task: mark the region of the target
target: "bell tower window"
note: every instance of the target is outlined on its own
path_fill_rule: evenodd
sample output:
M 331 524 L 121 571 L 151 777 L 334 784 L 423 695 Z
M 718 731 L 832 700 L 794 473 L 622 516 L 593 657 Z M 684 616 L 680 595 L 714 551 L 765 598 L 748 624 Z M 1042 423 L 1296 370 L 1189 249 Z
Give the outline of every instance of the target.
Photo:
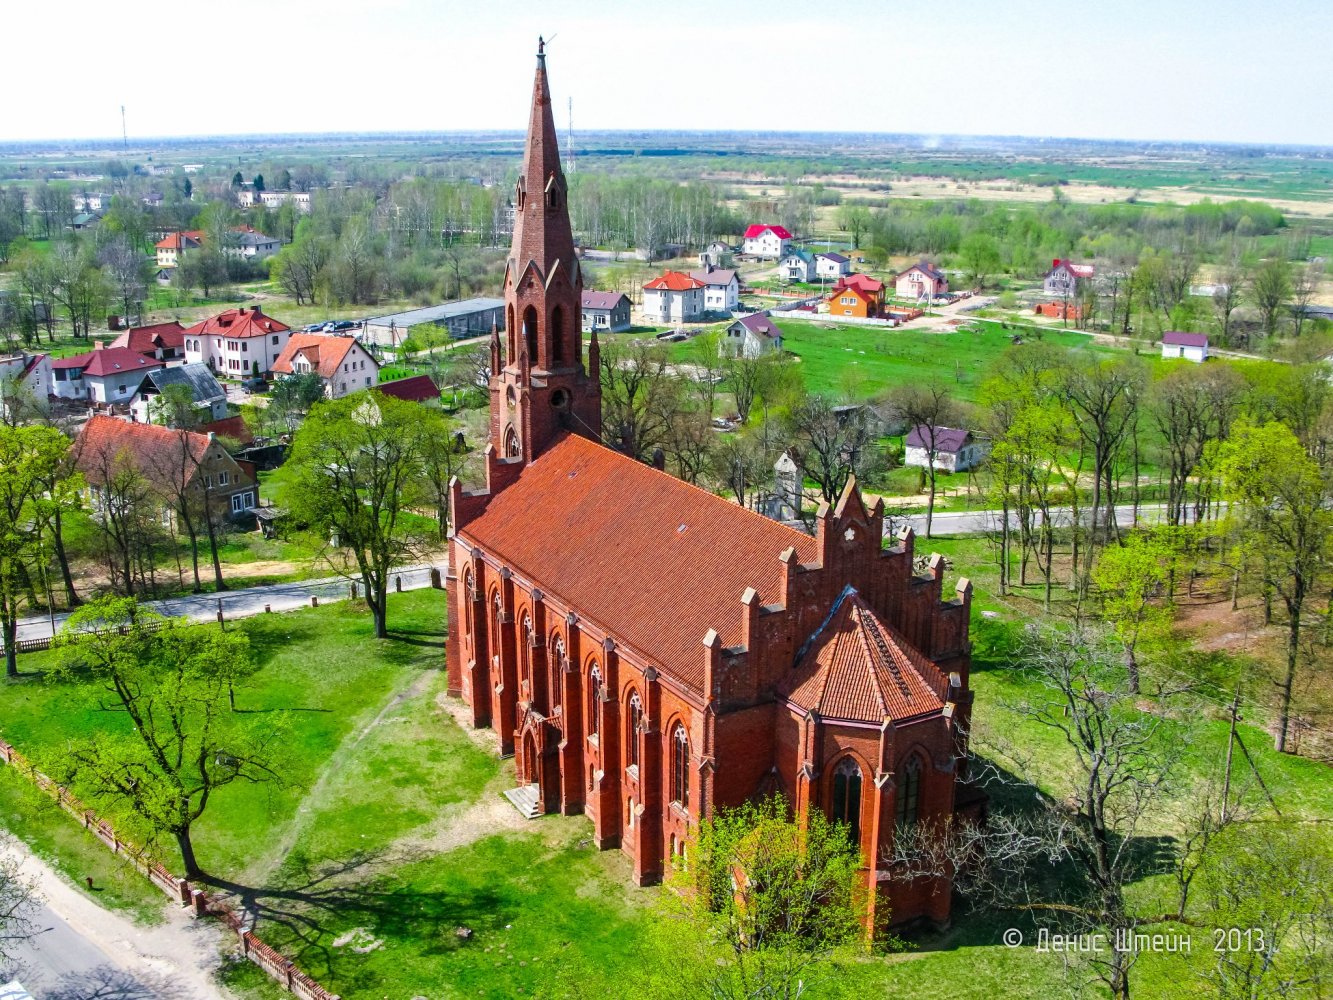
M 551 334 L 553 364 L 564 364 L 565 358 L 565 344 L 566 336 L 565 332 L 564 313 L 563 309 L 558 305 L 552 310 L 550 330 Z
M 538 320 L 537 313 L 534 307 L 530 306 L 523 311 L 523 332 L 530 364 L 536 364 L 538 357 Z

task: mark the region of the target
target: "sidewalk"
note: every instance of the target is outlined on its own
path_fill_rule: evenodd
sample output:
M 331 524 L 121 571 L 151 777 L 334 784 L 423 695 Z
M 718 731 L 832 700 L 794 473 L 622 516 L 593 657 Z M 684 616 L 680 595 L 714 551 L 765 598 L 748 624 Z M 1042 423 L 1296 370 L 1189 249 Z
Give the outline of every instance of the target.
M 150 608 L 167 617 L 184 617 L 196 621 L 215 621 L 220 607 L 226 619 L 242 618 L 264 613 L 267 605 L 273 612 L 288 611 L 309 606 L 311 597 L 317 597 L 322 604 L 350 597 L 350 581 L 342 576 L 317 580 L 277 584 L 232 590 L 217 594 L 198 594 L 145 602 L 144 606 Z M 395 575 L 401 577 L 403 591 L 430 587 L 431 565 L 423 564 L 393 570 L 389 583 L 390 593 L 396 589 Z M 49 639 L 52 635 L 51 621 L 47 615 L 19 619 L 17 640 Z M 68 612 L 55 615 L 55 626 L 57 633 L 68 616 Z

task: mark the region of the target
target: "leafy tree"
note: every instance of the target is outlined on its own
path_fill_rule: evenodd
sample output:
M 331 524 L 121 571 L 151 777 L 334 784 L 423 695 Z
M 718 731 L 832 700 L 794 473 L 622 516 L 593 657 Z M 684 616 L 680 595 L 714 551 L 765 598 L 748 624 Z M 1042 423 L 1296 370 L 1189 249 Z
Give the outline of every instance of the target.
M 422 407 L 419 416 L 423 426 L 423 466 L 438 526 L 438 540 L 443 541 L 447 538 L 449 527 L 449 498 L 451 482 L 456 478 L 463 480 L 471 469 L 474 454 L 468 446 L 464 432 L 437 410 Z
M 1093 570 L 1093 583 L 1100 592 L 1104 616 L 1124 646 L 1130 691 L 1137 694 L 1140 687 L 1139 651 L 1143 645 L 1161 641 L 1169 636 L 1174 614 L 1169 592 L 1169 583 L 1176 554 L 1168 529 L 1135 532 L 1127 536 L 1120 545 L 1112 545 L 1103 550 Z
M 1261 568 L 1263 585 L 1280 595 L 1288 614 L 1285 671 L 1279 684 L 1280 704 L 1276 749 L 1286 751 L 1294 687 L 1300 661 L 1303 617 L 1308 599 L 1316 592 L 1333 550 L 1333 516 L 1328 485 L 1317 463 L 1310 458 L 1295 435 L 1283 424 L 1272 422 L 1257 426 L 1242 423 L 1218 449 L 1217 462 L 1231 514 L 1239 519 L 1241 543 Z
M 43 520 L 42 508 L 51 501 L 47 496 L 47 481 L 58 477 L 70 442 L 55 428 L 36 426 L 12 427 L 0 423 L 0 624 L 3 628 L 6 674 L 10 677 L 17 677 L 16 646 L 17 622 L 25 597 L 29 604 L 36 603 L 32 577 L 40 562 L 44 566 L 41 549 Z
M 682 387 L 663 349 L 655 345 L 636 343 L 630 345 L 608 344 L 600 351 L 600 374 L 602 394 L 603 434 L 608 444 L 641 461 L 648 461 L 656 448 L 665 446 L 671 421 L 681 409 Z
M 364 584 L 367 603 L 373 615 L 376 637 L 387 638 L 387 594 L 391 569 L 420 552 L 429 535 L 410 511 L 432 503 L 423 461 L 429 448 L 430 427 L 416 404 L 383 396 L 373 389 L 316 406 L 295 437 L 289 461 L 294 476 L 287 495 L 294 518 L 329 536 L 336 536 L 338 544 L 347 548 Z
M 73 686 L 92 703 L 125 715 L 130 726 L 102 730 L 74 739 L 62 749 L 58 777 L 108 809 L 139 820 L 152 835 L 171 835 L 180 851 L 186 878 L 200 877 L 191 832 L 217 790 L 233 783 L 283 783 L 283 717 L 275 713 L 237 714 L 230 710 L 235 692 L 255 670 L 244 633 L 162 617 L 127 598 L 103 598 L 73 612 L 58 637 L 59 663 L 51 680 Z
M 805 994 L 812 982 L 837 973 L 831 958 L 854 955 L 862 947 L 866 932 L 866 891 L 859 848 L 852 844 L 843 827 L 829 822 L 817 808 L 810 810 L 803 825 L 792 820 L 785 800 L 778 797 L 721 811 L 702 821 L 675 880 L 683 891 L 666 902 L 670 915 L 683 917 L 688 933 L 674 971 L 682 977 L 682 993 L 728 1000 L 757 997 L 792 1000 Z
M 265 186 L 264 179 L 262 174 L 256 174 L 253 179 L 252 183 L 253 189 L 257 192 L 261 192 L 265 191 Z
M 1262 262 L 1252 273 L 1249 285 L 1249 296 L 1251 303 L 1260 311 L 1265 334 L 1271 338 L 1276 334 L 1281 311 L 1292 293 L 1291 269 L 1287 261 L 1279 257 L 1272 257 Z
M 975 232 L 964 238 L 959 248 L 959 258 L 975 290 L 984 287 L 987 278 L 998 270 L 1001 265 L 999 246 L 995 238 L 989 234 L 981 232 Z
M 277 418 L 285 423 L 292 430 L 313 406 L 325 398 L 325 387 L 318 373 L 312 371 L 281 376 L 273 382 L 269 395 L 269 407 Z
M 236 171 L 231 180 L 231 187 L 235 190 L 239 190 L 244 184 L 244 179 L 242 174 L 239 170 Z

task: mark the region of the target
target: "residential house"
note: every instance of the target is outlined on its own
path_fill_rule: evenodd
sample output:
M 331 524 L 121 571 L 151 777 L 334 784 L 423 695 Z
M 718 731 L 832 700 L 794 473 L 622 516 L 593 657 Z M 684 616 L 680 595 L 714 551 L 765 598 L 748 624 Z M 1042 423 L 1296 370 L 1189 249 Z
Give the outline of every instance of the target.
M 281 191 L 264 191 L 259 193 L 259 200 L 266 207 L 272 209 L 278 208 L 285 204 L 290 203 L 299 211 L 307 214 L 311 209 L 311 194 L 307 192 L 279 190 Z
M 180 361 L 184 358 L 185 328 L 175 320 L 169 322 L 131 328 L 123 332 L 108 345 L 113 348 L 126 348 L 163 362 Z
M 281 244 L 279 240 L 261 233 L 248 225 L 234 227 L 233 245 L 228 246 L 227 252 L 246 260 L 262 260 L 275 254 L 280 250 Z
M 21 352 L 7 356 L 0 356 L 0 412 L 10 417 L 15 406 L 22 408 L 24 404 L 41 403 L 47 399 L 51 382 L 51 361 L 49 355 L 41 353 L 35 354 Z
M 1043 280 L 1043 288 L 1046 294 L 1061 297 L 1072 297 L 1077 293 L 1079 284 L 1093 280 L 1095 273 L 1095 265 L 1075 263 L 1071 260 L 1057 258 L 1052 261 L 1052 268 L 1045 273 Z
M 650 321 L 662 323 L 689 322 L 700 319 L 705 313 L 704 283 L 685 273 L 668 270 L 663 275 L 643 285 L 643 315 Z
M 816 264 L 813 255 L 806 251 L 800 250 L 791 250 L 780 261 L 778 267 L 779 274 L 782 280 L 790 282 L 810 282 L 816 279 Z
M 905 438 L 904 465 L 925 468 L 932 463 L 936 469 L 951 473 L 967 471 L 981 464 L 988 451 L 984 443 L 977 440 L 970 430 L 921 424 L 910 429 Z
M 859 273 L 852 273 L 839 279 L 827 300 L 829 314 L 857 318 L 873 318 L 880 315 L 884 302 L 884 286 L 882 282 L 867 275 Z
M 748 227 L 744 234 L 742 248 L 743 254 L 768 259 L 779 260 L 788 252 L 793 236 L 787 229 L 779 225 L 754 224 Z
M 258 505 L 258 489 L 252 467 L 232 459 L 215 435 L 169 429 L 160 425 L 131 422 L 96 414 L 83 426 L 72 447 L 76 467 L 87 483 L 94 515 L 104 510 L 115 478 L 121 469 L 132 468 L 141 475 L 163 508 L 164 517 L 170 517 L 179 496 L 197 492 L 201 499 L 206 496 L 212 508 L 236 519 L 245 519 Z
M 96 212 L 82 212 L 74 215 L 70 220 L 68 228 L 74 231 L 79 231 L 91 228 L 101 221 L 101 214 Z
M 130 413 L 133 420 L 145 423 L 166 423 L 155 411 L 154 401 L 169 386 L 184 386 L 190 393 L 197 416 L 196 424 L 206 424 L 226 419 L 228 415 L 226 392 L 207 365 L 195 363 L 149 371 L 144 377 L 130 404 Z
M 292 334 L 281 354 L 274 363 L 272 370 L 277 375 L 317 373 L 324 384 L 326 398 L 336 399 L 373 386 L 378 382 L 379 364 L 352 336 L 298 333 Z
M 731 269 L 708 266 L 701 270 L 691 272 L 690 276 L 704 284 L 704 309 L 710 313 L 729 313 L 739 309 L 739 292 L 740 284 L 737 272 Z
M 923 259 L 897 275 L 895 279 L 895 290 L 897 297 L 915 301 L 924 297 L 931 299 L 948 293 L 948 280 L 944 272 L 932 263 Z
M 452 339 L 461 339 L 489 334 L 492 328 L 505 329 L 504 303 L 501 298 L 477 297 L 368 319 L 363 323 L 362 338 L 372 344 L 395 348 L 411 335 L 415 327 L 435 327 L 445 330 Z
M 598 291 L 583 291 L 582 296 L 581 311 L 583 332 L 621 332 L 629 329 L 631 325 L 631 304 L 628 296 L 621 292 Z
M 187 363 L 203 363 L 225 377 L 242 378 L 257 374 L 266 375 L 273 370 L 273 365 L 286 346 L 290 335 L 290 327 L 263 313 L 261 307 L 257 305 L 227 310 L 187 328 L 185 332 L 185 357 Z
M 161 207 L 164 203 L 164 198 L 161 192 L 150 192 L 142 196 L 141 201 L 145 207 L 154 208 Z
M 196 249 L 202 246 L 204 235 L 202 231 L 195 230 L 170 233 L 155 244 L 156 262 L 158 268 L 173 268 L 178 266 L 181 255 L 186 251 Z
M 110 406 L 128 403 L 136 393 L 146 373 L 165 367 L 163 363 L 127 348 L 107 347 L 99 342 L 93 351 L 51 361 L 50 395 L 62 400 L 83 401 L 100 406 Z
M 440 390 L 430 376 L 423 374 L 378 384 L 376 389 L 384 395 L 410 402 L 420 403 L 439 408 L 441 401 Z
M 1175 359 L 1182 358 L 1197 363 L 1203 363 L 1208 358 L 1209 340 L 1207 334 L 1191 332 L 1170 331 L 1163 334 L 1161 340 L 1161 357 L 1165 359 Z
M 73 212 L 78 213 L 102 214 L 111 207 L 112 196 L 107 193 L 82 193 L 73 195 L 72 200 Z
M 720 241 L 712 241 L 699 255 L 699 265 L 703 268 L 722 268 L 730 266 L 734 251 L 732 246 Z
M 767 312 L 758 312 L 738 319 L 725 328 L 725 347 L 732 356 L 755 357 L 782 349 L 782 333 Z
M 827 251 L 815 254 L 815 268 L 817 277 L 835 280 L 851 273 L 851 262 L 849 258 L 837 252 Z

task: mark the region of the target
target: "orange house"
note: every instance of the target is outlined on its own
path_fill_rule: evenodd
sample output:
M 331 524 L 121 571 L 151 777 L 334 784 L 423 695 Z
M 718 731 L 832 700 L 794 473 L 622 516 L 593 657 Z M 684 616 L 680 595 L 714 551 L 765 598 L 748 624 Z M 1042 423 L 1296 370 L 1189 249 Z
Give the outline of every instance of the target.
M 831 315 L 867 318 L 879 316 L 883 308 L 884 284 L 866 274 L 854 273 L 840 279 L 833 289 L 827 301 Z

